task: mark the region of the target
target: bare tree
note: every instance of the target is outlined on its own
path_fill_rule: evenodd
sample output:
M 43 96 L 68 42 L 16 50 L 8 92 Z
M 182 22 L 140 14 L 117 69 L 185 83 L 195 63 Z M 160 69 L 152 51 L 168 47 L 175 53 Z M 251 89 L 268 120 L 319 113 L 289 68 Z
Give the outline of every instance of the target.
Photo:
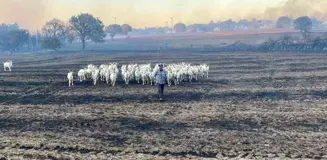
M 53 19 L 49 21 L 42 27 L 42 31 L 43 37 L 41 41 L 41 47 L 45 49 L 52 49 L 57 51 L 57 49 L 63 46 L 63 42 L 62 41 L 66 38 L 67 34 L 66 33 L 67 31 L 64 22 L 58 19 Z
M 106 35 L 105 36 L 104 29 L 103 31 L 104 26 L 101 20 L 92 16 L 91 14 L 86 13 L 82 13 L 76 16 L 72 16 L 68 23 L 70 23 L 72 28 L 75 32 L 82 42 L 82 50 L 86 49 L 85 48 L 85 43 L 88 38 L 94 42 L 103 42 Z
M 53 19 L 49 21 L 43 26 L 42 31 L 42 33 L 44 36 L 51 37 L 63 38 L 65 35 L 66 30 L 66 26 L 65 26 L 64 22 L 58 19 Z

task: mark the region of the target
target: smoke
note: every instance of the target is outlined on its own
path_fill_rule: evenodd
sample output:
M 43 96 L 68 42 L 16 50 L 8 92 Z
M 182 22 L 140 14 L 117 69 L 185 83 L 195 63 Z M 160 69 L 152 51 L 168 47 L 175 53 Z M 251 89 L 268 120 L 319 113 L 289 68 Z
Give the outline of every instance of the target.
M 46 13 L 46 5 L 45 5 L 43 0 L 29 0 L 27 4 L 26 1 L 22 0 L 1 0 L 0 3 L 0 23 L 13 23 L 17 22 L 21 27 L 26 28 L 35 28 L 36 26 L 40 26 L 43 24 L 45 20 L 44 16 Z
M 117 23 L 120 24 L 126 23 L 130 24 L 135 28 L 154 26 L 164 26 L 166 22 L 170 22 L 170 17 L 174 16 L 174 23 L 181 22 L 188 24 L 197 23 L 207 23 L 211 21 L 215 21 L 231 19 L 235 20 L 244 19 L 266 19 L 275 20 L 282 16 L 291 16 L 295 18 L 302 16 L 307 16 L 314 17 L 327 23 L 327 0 L 283 0 L 278 5 L 276 2 L 272 3 L 266 1 L 250 0 L 238 1 L 240 0 L 230 0 L 226 1 L 216 0 L 208 0 L 204 1 L 194 0 L 163 0 L 159 3 L 152 0 L 144 0 L 140 1 L 130 0 L 122 0 L 118 1 L 110 0 L 0 0 L 0 23 L 12 23 L 17 22 L 21 27 L 31 29 L 40 29 L 46 21 L 54 18 L 58 18 L 64 21 L 68 21 L 71 16 L 81 13 L 90 13 L 99 18 L 103 21 L 105 25 L 111 24 L 115 21 L 113 17 L 117 17 Z
M 316 18 L 325 22 L 327 22 L 327 0 L 288 0 L 283 3 L 277 6 L 278 7 L 273 7 L 267 8 L 262 17 L 260 18 L 275 19 L 276 19 L 281 16 L 290 16 L 294 18 L 295 18 L 303 16 L 307 16 Z

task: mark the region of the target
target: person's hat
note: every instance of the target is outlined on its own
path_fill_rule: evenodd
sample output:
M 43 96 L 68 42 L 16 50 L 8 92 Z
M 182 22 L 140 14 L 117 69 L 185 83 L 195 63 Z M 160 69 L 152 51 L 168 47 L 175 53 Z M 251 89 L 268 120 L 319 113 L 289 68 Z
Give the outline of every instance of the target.
M 159 64 L 159 67 L 163 67 L 163 64 Z

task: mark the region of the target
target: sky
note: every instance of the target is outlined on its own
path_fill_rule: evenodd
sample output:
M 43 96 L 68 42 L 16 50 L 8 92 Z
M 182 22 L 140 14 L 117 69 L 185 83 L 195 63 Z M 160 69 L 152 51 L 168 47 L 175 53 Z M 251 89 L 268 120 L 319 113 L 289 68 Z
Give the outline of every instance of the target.
M 81 13 L 89 13 L 101 19 L 105 25 L 113 24 L 115 21 L 113 17 L 116 17 L 116 24 L 122 24 L 126 23 L 135 28 L 151 27 L 150 26 L 156 27 L 165 26 L 167 21 L 169 26 L 171 23 L 170 17 L 173 17 L 173 23 L 181 22 L 186 24 L 199 23 L 207 23 L 211 21 L 215 21 L 231 19 L 235 20 L 244 19 L 260 19 L 262 18 L 274 20 L 281 16 L 286 15 L 296 17 L 306 15 L 316 17 L 327 22 L 327 0 L 0 0 L 0 23 L 12 23 L 16 22 L 24 28 L 33 30 L 41 28 L 44 23 L 49 20 L 54 18 L 58 18 L 64 21 L 68 21 L 71 16 Z

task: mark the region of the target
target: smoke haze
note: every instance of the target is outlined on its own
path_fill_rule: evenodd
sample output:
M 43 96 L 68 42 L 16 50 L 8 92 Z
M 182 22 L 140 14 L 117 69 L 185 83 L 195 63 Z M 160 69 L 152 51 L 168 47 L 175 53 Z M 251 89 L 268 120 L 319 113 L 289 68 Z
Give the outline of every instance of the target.
M 244 19 L 261 18 L 274 20 L 281 16 L 287 15 L 295 18 L 304 15 L 315 17 L 327 22 L 327 0 L 245 0 L 241 1 L 237 0 L 230 0 L 226 1 L 218 0 L 164 0 L 120 0 L 118 1 L 112 0 L 26 0 L 2 0 L 0 3 L 0 22 L 7 23 L 12 23 L 16 22 L 24 28 L 33 29 L 39 29 L 46 21 L 54 18 L 58 18 L 66 21 L 72 16 L 84 12 L 88 12 L 101 19 L 105 25 L 114 23 L 115 16 L 118 24 L 128 23 L 137 28 L 153 26 L 165 26 L 165 21 L 170 25 L 170 17 L 173 16 L 174 23 L 181 22 L 188 24 L 195 23 L 207 23 L 211 21 L 225 20 L 230 18 L 235 20 Z

